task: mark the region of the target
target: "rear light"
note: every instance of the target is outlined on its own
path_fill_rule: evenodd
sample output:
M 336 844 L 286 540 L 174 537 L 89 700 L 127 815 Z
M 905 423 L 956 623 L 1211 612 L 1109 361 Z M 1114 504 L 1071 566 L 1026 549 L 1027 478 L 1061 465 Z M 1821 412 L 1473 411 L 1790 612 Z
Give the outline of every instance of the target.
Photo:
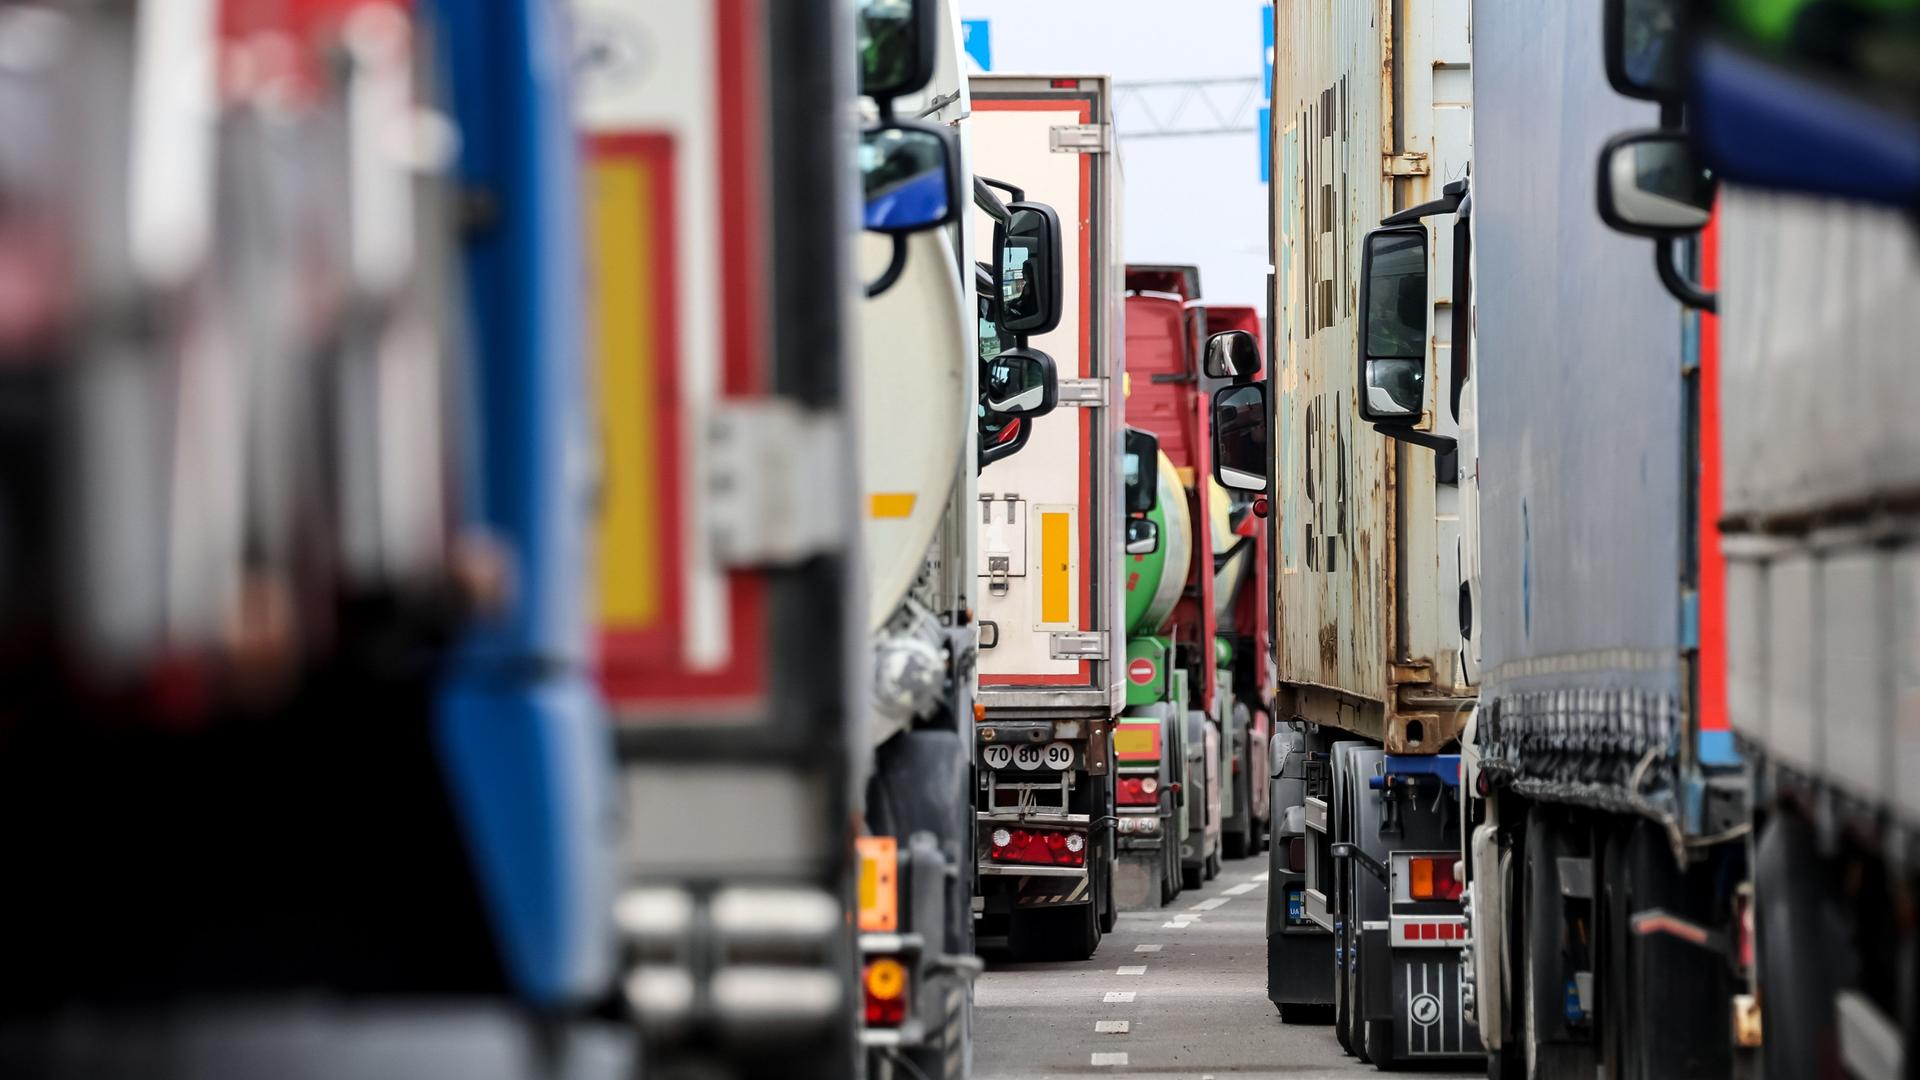
M 1736 929 L 1735 956 L 1742 969 L 1751 971 L 1754 964 L 1754 924 L 1753 899 L 1751 889 L 1743 886 L 1735 896 L 1735 914 L 1734 925 Z
M 1287 843 L 1287 868 L 1289 872 L 1298 873 L 1305 873 L 1306 849 L 1304 837 L 1293 837 Z
M 1157 778 L 1149 776 L 1137 778 L 1127 777 L 1119 780 L 1116 787 L 1116 796 L 1118 804 L 1124 806 L 1152 806 L 1158 804 L 1158 796 L 1161 786 Z
M 1006 829 L 1001 827 L 992 833 L 989 857 L 994 862 L 1080 867 L 1085 865 L 1086 836 L 1082 833 L 1051 830 Z
M 864 1005 L 865 1022 L 871 1026 L 898 1026 L 905 1020 L 907 1009 L 907 973 L 905 967 L 897 960 L 885 956 L 868 962 L 863 973 Z
M 1414 856 L 1409 861 L 1409 896 L 1415 900 L 1432 900 L 1457 901 L 1461 895 L 1461 884 L 1455 873 L 1456 855 L 1439 856 Z

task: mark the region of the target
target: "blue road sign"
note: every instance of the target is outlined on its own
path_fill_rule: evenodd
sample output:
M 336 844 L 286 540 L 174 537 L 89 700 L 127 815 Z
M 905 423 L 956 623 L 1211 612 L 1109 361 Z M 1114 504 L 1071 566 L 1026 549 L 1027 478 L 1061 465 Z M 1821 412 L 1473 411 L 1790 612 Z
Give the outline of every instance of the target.
M 992 71 L 992 57 L 990 23 L 987 19 L 969 19 L 962 21 L 963 35 L 963 49 L 969 55 L 982 71 Z

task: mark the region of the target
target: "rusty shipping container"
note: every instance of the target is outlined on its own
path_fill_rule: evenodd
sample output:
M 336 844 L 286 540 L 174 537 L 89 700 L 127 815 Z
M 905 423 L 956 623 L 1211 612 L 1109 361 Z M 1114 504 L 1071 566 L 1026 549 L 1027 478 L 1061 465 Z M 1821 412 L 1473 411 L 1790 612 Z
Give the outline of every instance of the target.
M 1438 752 L 1458 735 L 1475 680 L 1463 641 L 1463 586 L 1471 560 L 1461 541 L 1461 457 L 1387 439 L 1362 420 L 1355 406 L 1357 281 L 1362 237 L 1387 214 L 1438 198 L 1445 183 L 1465 177 L 1471 149 L 1470 3 L 1462 0 L 1337 5 L 1281 0 L 1275 9 L 1270 317 L 1274 405 L 1276 648 L 1280 680 L 1292 697 L 1294 715 L 1379 740 L 1394 752 Z M 1430 226 L 1430 373 L 1450 370 L 1452 230 Z M 1451 439 L 1458 434 L 1443 377 L 1427 379 L 1425 434 Z

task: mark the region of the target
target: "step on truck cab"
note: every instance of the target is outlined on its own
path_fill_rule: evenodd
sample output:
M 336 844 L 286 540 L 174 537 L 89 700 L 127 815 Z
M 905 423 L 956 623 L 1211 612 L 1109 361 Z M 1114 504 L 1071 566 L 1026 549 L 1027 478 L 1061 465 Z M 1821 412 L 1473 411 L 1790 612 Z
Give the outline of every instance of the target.
M 982 945 L 1004 944 L 1020 955 L 1090 956 L 1114 918 L 1110 727 L 1121 706 L 1120 577 L 1121 340 L 1120 175 L 1112 135 L 1110 80 L 1103 76 L 975 76 L 971 79 L 973 166 L 978 176 L 1016 201 L 1040 201 L 1054 210 L 1063 236 L 1062 315 L 1057 325 L 1014 337 L 1011 344 L 1041 348 L 1057 362 L 1059 410 L 1034 426 L 1019 455 L 988 463 L 979 476 L 975 601 L 980 633 L 979 697 L 985 713 L 975 728 L 979 854 L 976 926 Z M 1008 273 L 1002 304 L 1024 304 L 1030 283 Z
M 851 398 L 858 388 L 851 298 L 857 296 L 854 133 L 855 26 L 836 3 L 712 0 L 664 5 L 622 0 L 576 0 L 578 120 L 586 148 L 603 474 L 598 605 L 601 682 L 613 713 L 629 831 L 616 913 L 625 948 L 620 1004 L 642 1032 L 650 1072 L 700 1068 L 735 1077 L 857 1076 L 865 1054 L 858 1035 L 868 999 L 857 962 L 854 835 L 867 733 L 866 635 Z M 939 224 L 936 202 L 957 198 L 946 139 L 925 140 L 881 122 L 859 142 L 918 198 L 896 207 L 894 225 Z
M 1273 130 L 1272 331 L 1276 508 L 1273 518 L 1280 724 L 1273 774 L 1288 804 L 1277 806 L 1272 881 L 1278 895 L 1268 928 L 1269 996 L 1288 1018 L 1332 1015 L 1343 1048 L 1386 1067 L 1413 1059 L 1480 1054 L 1477 1038 L 1461 1018 L 1465 924 L 1458 876 L 1458 738 L 1474 695 L 1466 641 L 1457 396 L 1447 375 L 1458 323 L 1451 275 L 1427 267 L 1451 267 L 1455 230 L 1424 219 L 1450 211 L 1471 150 L 1469 5 L 1459 0 L 1427 0 L 1377 12 L 1284 1 L 1276 5 Z M 1396 225 L 1399 247 L 1367 255 L 1369 230 Z M 1393 315 L 1394 324 L 1363 332 L 1366 314 Z

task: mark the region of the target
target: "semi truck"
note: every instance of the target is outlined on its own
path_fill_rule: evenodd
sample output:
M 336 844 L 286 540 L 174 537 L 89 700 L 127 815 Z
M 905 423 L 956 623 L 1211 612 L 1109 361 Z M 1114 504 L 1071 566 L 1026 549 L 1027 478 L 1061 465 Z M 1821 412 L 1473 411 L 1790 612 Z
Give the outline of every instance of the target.
M 1058 412 L 1036 424 L 992 424 L 977 488 L 974 609 L 978 621 L 980 721 L 975 726 L 978 834 L 976 929 L 981 946 L 1003 945 L 1020 956 L 1089 957 L 1117 916 L 1113 886 L 1115 847 L 1110 731 L 1121 706 L 1120 458 L 1122 449 L 1121 253 L 1119 239 L 1120 174 L 1113 137 L 1111 80 L 1099 75 L 975 76 L 971 77 L 971 160 L 975 174 L 1015 203 L 1045 203 L 1060 231 L 1063 257 L 1057 284 L 1024 276 L 1026 245 L 1004 247 L 1002 313 L 1038 303 L 1058 284 L 1062 316 L 994 344 L 1040 349 L 1056 360 Z M 993 447 L 1007 439 L 1027 439 L 1018 455 L 992 461 Z M 1028 220 L 1000 226 L 1002 232 L 1049 226 Z M 984 231 L 994 225 L 983 211 L 976 225 Z
M 898 1020 L 903 979 L 897 963 L 869 979 L 860 962 L 855 833 L 871 759 L 868 612 L 863 593 L 855 396 L 859 388 L 853 298 L 859 295 L 854 207 L 904 241 L 958 216 L 957 150 L 940 130 L 880 115 L 855 136 L 857 70 L 876 99 L 911 92 L 930 75 L 932 40 L 912 3 L 845 19 L 840 4 L 722 0 L 663 5 L 614 0 L 574 3 L 578 123 L 586 149 L 602 488 L 598 546 L 605 573 L 596 597 L 600 681 L 613 716 L 628 829 L 614 911 L 623 942 L 621 992 L 612 1007 L 642 1035 L 648 1071 L 767 1077 L 859 1075 L 864 1068 L 863 1021 Z M 891 201 L 857 198 L 862 182 Z
M 1268 927 L 1269 994 L 1286 1020 L 1332 1017 L 1341 1045 L 1385 1068 L 1417 1059 L 1479 1054 L 1479 1043 L 1461 1015 L 1465 926 L 1458 873 L 1458 741 L 1475 692 L 1465 623 L 1469 578 L 1459 516 L 1464 491 L 1458 401 L 1443 373 L 1461 336 L 1451 275 L 1427 270 L 1452 264 L 1455 230 L 1424 219 L 1457 201 L 1467 177 L 1473 96 L 1468 4 L 1434 0 L 1375 9 L 1282 2 L 1275 7 L 1271 334 L 1275 485 L 1272 545 L 1277 679 L 1275 747 L 1269 769 L 1275 825 Z M 1383 221 L 1400 229 L 1397 259 L 1369 260 L 1365 240 Z M 1398 333 L 1374 342 L 1365 317 L 1377 309 L 1399 316 Z M 1368 262 L 1401 276 L 1368 287 Z
M 1712 192 L 1697 206 L 1668 205 L 1668 224 L 1691 222 L 1650 244 L 1608 215 L 1607 197 L 1637 149 L 1619 140 L 1634 130 L 1679 124 L 1677 100 L 1663 106 L 1624 79 L 1622 41 L 1660 48 L 1655 26 L 1621 30 L 1621 4 L 1579 13 L 1485 4 L 1474 31 L 1475 131 L 1472 189 L 1465 210 L 1471 258 L 1450 268 L 1472 295 L 1471 351 L 1453 369 L 1473 412 L 1479 557 L 1473 636 L 1485 669 L 1467 743 L 1464 861 L 1471 903 L 1472 1016 L 1488 1050 L 1488 1075 L 1727 1076 L 1751 1000 L 1735 997 L 1741 966 L 1733 947 L 1746 892 L 1748 776 L 1728 727 L 1726 670 L 1730 626 L 1717 532 L 1723 463 L 1717 444 L 1719 355 L 1711 302 L 1687 277 L 1714 274 L 1711 239 L 1691 254 L 1678 238 L 1707 224 Z M 1698 199 L 1699 173 L 1648 158 L 1624 175 L 1666 175 Z M 1607 145 L 1601 169 L 1562 150 Z M 1548 202 L 1534 197 L 1544 184 L 1563 196 Z
M 1244 857 L 1257 845 L 1263 819 L 1255 810 L 1266 805 L 1264 709 L 1253 680 L 1240 680 L 1238 670 L 1257 662 L 1255 635 L 1235 632 L 1244 594 L 1265 579 L 1257 563 L 1251 499 L 1235 500 L 1211 474 L 1211 381 L 1201 370 L 1209 313 L 1199 298 L 1198 270 L 1191 266 L 1129 266 L 1127 271 L 1128 409 L 1127 661 L 1127 710 L 1115 735 L 1120 768 L 1117 784 L 1122 851 L 1127 853 L 1127 904 L 1166 903 L 1183 888 L 1196 888 L 1217 874 L 1225 857 Z
M 6 305 L 7 555 L 5 622 L 4 850 L 18 887 L 6 891 L 0 1070 L 11 1076 L 624 1076 L 632 1069 L 632 1037 L 592 1012 L 613 988 L 612 892 L 618 837 L 610 751 L 586 648 L 590 495 L 578 440 L 586 407 L 579 282 L 579 188 L 561 26 L 545 3 L 342 3 L 8 8 L 0 17 L 10 61 L 0 94 L 14 125 L 0 150 L 0 261 L 30 270 L 30 303 Z
M 975 864 L 974 736 L 979 644 L 976 614 L 979 470 L 1023 452 L 1036 431 L 1056 422 L 1057 376 L 1054 358 L 1020 339 L 1061 319 L 1061 240 L 1054 208 L 989 186 L 972 168 L 973 111 L 958 17 L 949 3 L 934 7 L 934 63 L 928 84 L 887 104 L 892 111 L 948 130 L 958 151 L 959 188 L 973 207 L 944 228 L 899 237 L 870 231 L 862 243 L 862 278 L 870 284 L 860 309 L 862 418 L 860 438 L 869 631 L 872 635 L 874 673 L 868 742 L 873 754 L 865 801 L 858 900 L 863 986 L 897 987 L 898 995 L 867 1010 L 862 1036 L 869 1048 L 868 1075 L 964 1076 L 970 1060 Z M 882 188 L 867 199 L 891 199 L 895 188 Z

